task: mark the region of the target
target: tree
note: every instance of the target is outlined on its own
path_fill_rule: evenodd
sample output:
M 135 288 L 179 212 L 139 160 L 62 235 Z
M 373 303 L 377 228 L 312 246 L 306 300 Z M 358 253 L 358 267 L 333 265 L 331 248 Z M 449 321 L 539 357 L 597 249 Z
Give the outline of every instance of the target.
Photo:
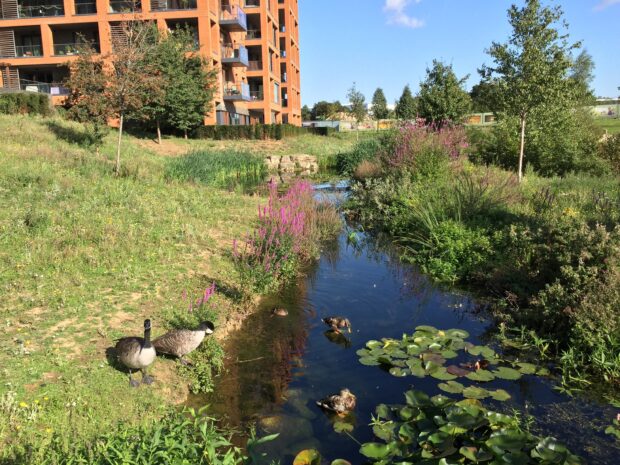
M 470 94 L 472 102 L 472 111 L 481 113 L 492 112 L 494 113 L 498 111 L 498 101 L 499 97 L 498 94 L 500 87 L 497 82 L 493 81 L 482 80 L 482 81 L 472 87 Z
M 315 104 L 311 112 L 311 118 L 314 120 L 331 120 L 334 118 L 340 113 L 344 111 L 344 107 L 342 105 L 339 101 L 331 102 L 324 101 L 320 101 Z
M 67 99 L 66 105 L 70 118 L 85 124 L 88 136 L 88 145 L 94 146 L 97 154 L 107 131 L 107 125 L 111 112 L 105 94 L 107 78 L 103 71 L 103 62 L 95 57 L 96 53 L 90 44 L 83 44 L 79 49 L 79 57 L 70 63 L 70 75 L 65 81 L 65 85 L 71 91 Z
M 594 79 L 594 71 L 595 65 L 592 57 L 586 50 L 582 50 L 573 62 L 570 73 L 570 79 L 574 86 L 574 91 L 578 100 L 583 104 L 591 103 L 595 99 L 594 92 L 591 87 L 592 82 Z
M 352 86 L 348 91 L 347 96 L 350 106 L 349 112 L 355 119 L 358 125 L 366 118 L 367 114 L 367 110 L 365 102 L 365 97 L 356 87 L 355 81 Z
M 471 111 L 471 97 L 464 89 L 465 83 L 469 76 L 458 79 L 451 65 L 447 65 L 434 59 L 432 68 L 426 70 L 426 78 L 420 85 L 418 104 L 418 110 L 419 116 L 425 119 L 427 123 L 433 123 L 440 126 L 446 121 L 459 122 Z
M 373 96 L 372 101 L 372 110 L 374 119 L 377 120 L 385 119 L 389 116 L 389 111 L 387 105 L 387 101 L 384 93 L 381 88 L 377 88 Z
M 312 119 L 312 113 L 308 105 L 304 105 L 301 110 L 302 121 L 308 121 Z
M 518 118 L 520 126 L 520 138 L 518 164 L 518 172 L 519 182 L 523 177 L 523 171 L 527 122 L 532 112 L 560 102 L 565 102 L 570 96 L 570 86 L 567 77 L 572 64 L 570 54 L 579 44 L 568 44 L 568 35 L 559 31 L 555 26 L 564 16 L 561 7 L 542 7 L 540 0 L 527 0 L 523 9 L 514 5 L 508 10 L 509 22 L 513 30 L 507 44 L 494 43 L 487 52 L 493 60 L 493 66 L 483 66 L 482 73 L 487 80 L 498 78 L 501 88 L 501 106 L 506 115 Z
M 411 120 L 417 118 L 417 103 L 413 96 L 411 91 L 409 85 L 406 85 L 403 90 L 403 92 L 396 104 L 395 113 L 397 118 L 401 120 Z

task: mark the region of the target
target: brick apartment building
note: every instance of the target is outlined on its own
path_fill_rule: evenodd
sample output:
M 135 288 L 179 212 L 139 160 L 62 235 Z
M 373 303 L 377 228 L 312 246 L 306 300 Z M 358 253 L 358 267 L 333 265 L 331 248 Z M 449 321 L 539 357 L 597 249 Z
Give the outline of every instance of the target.
M 301 125 L 298 0 L 24 0 L 0 0 L 0 91 L 20 90 L 49 93 L 55 103 L 60 103 L 68 92 L 61 84 L 70 71 L 66 63 L 75 58 L 79 41 L 86 39 L 103 55 L 113 53 L 112 38 L 123 31 L 119 22 L 139 19 L 155 21 L 160 30 L 173 30 L 178 27 L 189 27 L 195 34 L 197 49 L 219 72 L 218 87 L 212 109 L 205 118 L 205 124 L 224 124 L 285 123 Z

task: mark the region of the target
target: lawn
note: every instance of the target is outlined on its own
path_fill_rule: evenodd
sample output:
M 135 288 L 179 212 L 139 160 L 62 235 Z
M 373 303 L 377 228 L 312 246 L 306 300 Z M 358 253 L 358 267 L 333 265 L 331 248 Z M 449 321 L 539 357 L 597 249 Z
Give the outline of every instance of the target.
M 620 119 L 616 118 L 596 118 L 595 121 L 596 125 L 606 130 L 611 134 L 616 134 L 620 133 Z
M 164 181 L 164 169 L 169 155 L 145 147 L 144 141 L 129 136 L 124 147 L 122 177 L 112 175 L 115 135 L 109 134 L 99 156 L 71 142 L 82 129 L 66 121 L 0 116 L 0 284 L 1 302 L 0 365 L 0 450 L 9 451 L 8 445 L 43 444 L 52 437 L 68 445 L 89 439 L 121 422 L 134 423 L 148 420 L 160 414 L 168 405 L 185 400 L 187 381 L 179 378 L 174 360 L 156 360 L 152 372 L 159 381 L 151 388 L 129 389 L 127 375 L 111 366 L 105 352 L 122 335 L 141 335 L 143 318 L 153 319 L 154 335 L 160 334 L 174 322 L 189 317 L 183 293 L 198 294 L 214 281 L 221 290 L 214 299 L 215 319 L 220 328 L 245 305 L 235 296 L 243 292 L 229 257 L 230 243 L 250 229 L 260 199 L 197 185 Z

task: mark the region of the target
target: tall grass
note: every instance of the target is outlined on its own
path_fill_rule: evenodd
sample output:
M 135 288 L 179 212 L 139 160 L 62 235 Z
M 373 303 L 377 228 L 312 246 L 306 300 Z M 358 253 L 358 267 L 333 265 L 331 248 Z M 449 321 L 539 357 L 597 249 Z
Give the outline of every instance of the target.
M 170 180 L 174 179 L 185 182 L 189 181 L 214 187 L 226 189 L 233 189 L 239 187 L 252 188 L 263 182 L 267 175 L 268 171 L 263 159 L 250 153 L 237 151 L 194 151 L 183 157 L 171 160 L 166 169 L 166 178 Z

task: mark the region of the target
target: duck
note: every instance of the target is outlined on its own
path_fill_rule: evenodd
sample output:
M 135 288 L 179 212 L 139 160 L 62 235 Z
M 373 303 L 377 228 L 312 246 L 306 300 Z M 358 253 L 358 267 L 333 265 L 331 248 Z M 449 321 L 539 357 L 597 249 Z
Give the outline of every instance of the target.
M 348 332 L 351 333 L 351 326 L 350 322 L 347 318 L 335 316 L 331 316 L 333 317 L 328 317 L 321 319 L 326 325 L 330 326 L 332 330 L 338 333 L 341 333 L 340 328 L 347 328 Z
M 347 388 L 341 390 L 339 394 L 330 395 L 316 402 L 318 406 L 326 410 L 334 412 L 340 416 L 344 416 L 356 408 L 356 396 Z
M 166 354 L 176 356 L 183 365 L 190 365 L 191 363 L 183 358 L 188 354 L 192 352 L 200 346 L 206 335 L 212 334 L 216 328 L 211 321 L 203 321 L 195 330 L 187 329 L 183 329 L 173 330 L 155 339 L 153 344 L 158 354 Z
M 139 337 L 135 336 L 122 338 L 117 341 L 115 348 L 118 359 L 129 371 L 130 387 L 139 387 L 140 382 L 132 378 L 132 370 L 141 371 L 143 384 L 150 385 L 154 382 L 154 378 L 148 375 L 146 370 L 154 361 L 156 357 L 156 350 L 150 340 L 151 328 L 151 320 L 147 318 L 144 322 L 144 337 Z
M 286 317 L 289 314 L 287 310 L 283 308 L 274 308 L 271 312 L 272 316 Z

